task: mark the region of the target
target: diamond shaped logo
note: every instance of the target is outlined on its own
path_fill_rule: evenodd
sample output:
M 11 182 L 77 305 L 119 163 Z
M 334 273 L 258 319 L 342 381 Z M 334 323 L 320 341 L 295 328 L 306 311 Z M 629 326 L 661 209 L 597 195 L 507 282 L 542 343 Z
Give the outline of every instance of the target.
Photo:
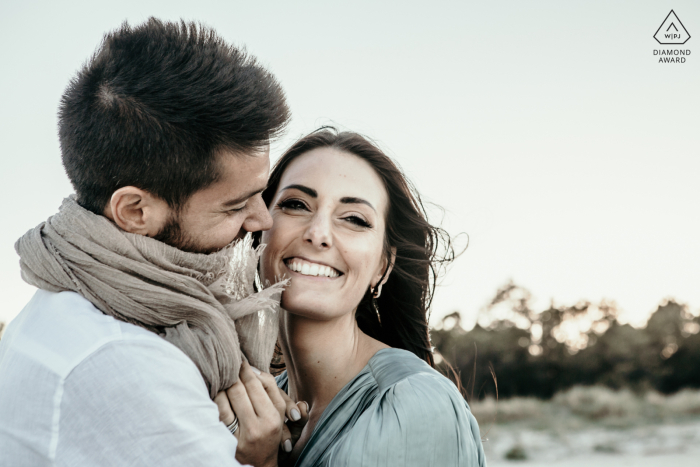
M 659 44 L 684 44 L 690 39 L 690 35 L 683 25 L 678 17 L 672 9 L 653 37 L 656 39 Z

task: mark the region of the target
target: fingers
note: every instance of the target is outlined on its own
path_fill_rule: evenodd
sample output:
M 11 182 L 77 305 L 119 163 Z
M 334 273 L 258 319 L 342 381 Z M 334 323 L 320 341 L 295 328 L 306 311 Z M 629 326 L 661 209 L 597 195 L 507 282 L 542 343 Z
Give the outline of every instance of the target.
M 309 413 L 309 407 L 307 402 L 303 401 L 299 401 L 296 405 L 300 414 L 300 416 L 299 420 L 294 420 L 294 422 L 296 422 L 304 424 L 308 421 Z
M 299 419 L 295 421 L 290 418 L 289 422 L 287 422 L 286 426 L 289 430 L 291 435 L 291 441 L 293 445 L 297 442 L 301 435 L 308 421 L 309 417 L 309 407 L 307 403 L 303 401 L 299 401 L 296 405 L 300 415 Z
M 310 409 L 308 403 L 304 401 L 300 401 L 298 404 L 299 409 L 301 414 L 301 418 L 297 423 L 303 424 L 305 426 L 309 419 L 309 413 Z
M 215 396 L 214 401 L 218 407 L 219 413 L 219 418 L 225 425 L 229 425 L 233 422 L 235 417 L 227 396 L 224 391 L 221 391 Z
M 291 401 L 285 393 L 279 389 L 273 376 L 267 373 L 259 372 L 261 373 L 256 373 L 257 377 L 260 381 L 270 399 L 280 415 L 281 423 L 282 421 L 284 424 L 287 405 L 285 397 Z
M 249 398 L 249 395 L 243 383 L 239 380 L 226 390 L 226 394 L 230 402 L 231 407 L 240 420 L 241 424 L 249 426 L 255 423 L 257 417 L 256 412 Z
M 288 453 L 292 451 L 293 445 L 292 436 L 289 429 L 286 425 L 283 425 L 282 434 L 282 440 L 280 444 L 280 448 L 285 452 Z
M 284 424 L 288 405 L 285 398 L 290 401 L 290 410 L 297 407 L 286 394 L 277 387 L 275 379 L 270 374 L 261 372 L 251 366 L 251 370 L 255 373 L 271 402 L 277 411 L 278 419 L 282 429 L 282 434 L 280 444 L 280 449 L 287 453 L 291 452 L 293 446 L 292 435 L 289 430 Z M 295 414 L 300 418 L 300 414 Z
M 287 393 L 280 389 L 278 391 L 285 405 L 284 411 L 287 419 L 293 422 L 299 421 L 302 417 L 301 410 L 303 406 L 306 411 L 306 403 L 304 402 L 295 403 L 288 395 Z
M 243 362 L 241 366 L 240 375 L 240 381 L 244 386 L 253 408 L 258 417 L 263 418 L 271 417 L 274 414 L 279 416 L 279 410 L 275 405 L 270 403 L 271 399 L 268 392 L 263 385 L 259 377 L 247 362 Z M 258 372 L 259 370 L 254 370 Z
M 267 465 L 267 460 L 276 461 L 280 448 L 284 452 L 290 452 L 292 448 L 291 436 L 283 423 L 284 411 L 286 406 L 276 387 L 274 379 L 268 374 L 263 374 L 246 363 L 242 363 L 239 375 L 239 381 L 226 391 L 231 407 L 240 420 L 240 427 L 237 432 L 239 441 L 235 456 L 241 463 L 256 465 Z M 256 459 L 266 459 L 265 462 L 251 462 Z

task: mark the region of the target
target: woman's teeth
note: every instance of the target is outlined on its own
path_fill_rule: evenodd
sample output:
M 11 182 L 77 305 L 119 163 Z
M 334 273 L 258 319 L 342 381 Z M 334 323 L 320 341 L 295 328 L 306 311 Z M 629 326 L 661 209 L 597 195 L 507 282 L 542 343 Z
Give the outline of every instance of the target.
M 332 278 L 339 276 L 339 273 L 334 269 L 328 266 L 320 265 L 316 263 L 311 263 L 294 260 L 286 264 L 290 269 L 303 275 L 312 276 L 320 276 Z

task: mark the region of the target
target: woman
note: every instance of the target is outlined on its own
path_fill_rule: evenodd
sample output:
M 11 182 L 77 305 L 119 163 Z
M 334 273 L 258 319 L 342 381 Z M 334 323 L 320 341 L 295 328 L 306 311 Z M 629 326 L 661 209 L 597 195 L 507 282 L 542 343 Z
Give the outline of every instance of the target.
M 261 237 L 267 245 L 261 260 L 261 275 L 268 281 L 290 276 L 291 282 L 283 294 L 279 341 L 287 371 L 278 377 L 278 385 L 295 400 L 308 402 L 308 421 L 286 463 L 298 466 L 485 466 L 478 426 L 466 403 L 453 383 L 434 370 L 428 330 L 427 315 L 439 266 L 454 257 L 447 235 L 427 222 L 420 200 L 393 162 L 370 142 L 358 134 L 322 129 L 301 139 L 285 153 L 274 169 L 264 197 L 273 219 L 273 227 Z M 446 239 L 447 254 L 440 257 L 438 251 Z

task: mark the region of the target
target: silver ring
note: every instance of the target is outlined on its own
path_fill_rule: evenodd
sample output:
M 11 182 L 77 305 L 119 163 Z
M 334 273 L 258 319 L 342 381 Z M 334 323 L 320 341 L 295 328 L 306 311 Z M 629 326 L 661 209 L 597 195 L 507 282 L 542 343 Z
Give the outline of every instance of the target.
M 227 425 L 227 429 L 229 430 L 231 434 L 235 434 L 239 427 L 239 424 L 237 416 L 234 413 L 234 420 L 231 424 Z

